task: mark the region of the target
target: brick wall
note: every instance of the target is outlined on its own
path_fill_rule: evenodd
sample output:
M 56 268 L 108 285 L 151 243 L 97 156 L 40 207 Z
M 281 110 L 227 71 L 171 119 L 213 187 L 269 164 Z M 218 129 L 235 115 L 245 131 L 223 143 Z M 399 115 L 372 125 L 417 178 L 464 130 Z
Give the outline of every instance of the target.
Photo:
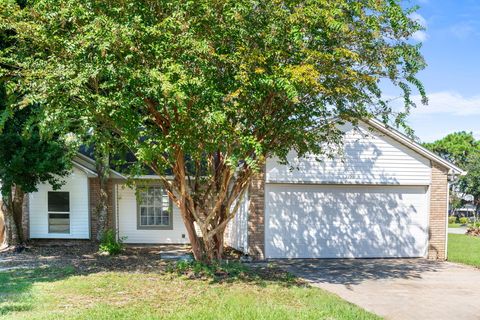
M 98 223 L 97 206 L 99 202 L 100 196 L 100 187 L 99 182 L 97 178 L 89 178 L 89 209 L 90 213 L 91 233 L 91 240 L 96 242 L 96 236 L 98 227 Z M 109 201 L 107 219 L 107 229 L 114 229 L 115 225 L 114 208 L 114 184 L 113 180 L 109 180 L 107 187 L 108 197 L 109 195 Z
M 265 184 L 265 169 L 256 175 L 250 184 L 248 193 L 249 197 L 248 229 L 248 254 L 257 260 L 263 260 L 265 257 L 265 243 L 264 245 L 265 237 L 264 212 Z
M 430 189 L 430 204 L 429 227 L 429 239 L 428 258 L 433 259 L 444 260 L 446 257 L 445 253 L 446 237 L 447 202 L 448 192 L 448 182 L 447 169 L 444 168 L 432 163 L 432 183 Z

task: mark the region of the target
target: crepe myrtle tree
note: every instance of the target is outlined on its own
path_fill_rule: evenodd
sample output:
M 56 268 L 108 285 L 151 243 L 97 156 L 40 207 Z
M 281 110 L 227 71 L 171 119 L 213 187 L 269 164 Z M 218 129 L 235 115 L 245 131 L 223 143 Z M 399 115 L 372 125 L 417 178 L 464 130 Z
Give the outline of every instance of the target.
M 208 262 L 222 257 L 224 231 L 235 214 L 253 176 L 260 171 L 269 156 L 287 164 L 287 154 L 293 150 L 300 156 L 310 153 L 327 154 L 341 143 L 342 132 L 338 125 L 347 121 L 357 125 L 358 120 L 373 117 L 401 126 L 414 103 L 410 98 L 414 89 L 426 101 L 422 85 L 415 76 L 426 65 L 420 53 L 420 44 L 412 42 L 411 36 L 423 27 L 409 17 L 417 8 L 407 9 L 397 0 L 281 1 L 225 0 L 165 1 L 127 0 L 117 1 L 67 0 L 34 0 L 27 9 L 21 9 L 12 1 L 6 0 L 1 3 L 1 23 L 16 30 L 16 51 L 0 52 L 0 63 L 16 66 L 20 86 L 29 93 L 24 100 L 41 102 L 46 108 L 48 127 L 53 128 L 66 118 L 94 122 L 116 133 L 120 141 L 134 153 L 139 162 L 154 170 L 174 204 L 179 207 L 196 259 Z M 395 113 L 381 94 L 382 82 L 393 82 L 406 107 Z M 202 232 L 197 234 L 194 222 Z

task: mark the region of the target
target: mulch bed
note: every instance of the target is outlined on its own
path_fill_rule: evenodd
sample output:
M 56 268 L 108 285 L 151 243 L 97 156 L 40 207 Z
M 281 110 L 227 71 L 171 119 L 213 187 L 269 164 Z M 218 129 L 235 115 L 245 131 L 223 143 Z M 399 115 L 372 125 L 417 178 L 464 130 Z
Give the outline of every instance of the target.
M 468 227 L 466 234 L 468 235 L 480 237 L 480 228 L 478 227 L 470 227 L 469 229 Z
M 0 252 L 0 271 L 18 268 L 57 267 L 57 268 L 72 267 L 79 273 L 86 273 L 107 271 L 148 272 L 160 272 L 164 271 L 167 264 L 165 260 L 160 259 L 160 254 L 161 250 L 158 248 L 127 248 L 120 254 L 116 256 L 110 256 L 99 253 L 98 246 L 90 244 L 76 246 L 27 246 L 22 252 L 17 253 L 12 249 L 7 249 Z

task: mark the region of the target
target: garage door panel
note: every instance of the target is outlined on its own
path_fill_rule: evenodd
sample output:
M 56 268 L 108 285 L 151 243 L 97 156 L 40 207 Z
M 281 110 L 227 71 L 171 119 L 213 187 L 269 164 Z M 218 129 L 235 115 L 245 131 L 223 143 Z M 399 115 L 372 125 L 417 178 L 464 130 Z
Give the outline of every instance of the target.
M 411 257 L 424 256 L 426 252 L 428 231 L 427 226 L 426 187 L 409 187 L 387 186 L 381 187 L 293 185 L 272 185 L 266 187 L 266 258 L 330 258 L 353 257 Z

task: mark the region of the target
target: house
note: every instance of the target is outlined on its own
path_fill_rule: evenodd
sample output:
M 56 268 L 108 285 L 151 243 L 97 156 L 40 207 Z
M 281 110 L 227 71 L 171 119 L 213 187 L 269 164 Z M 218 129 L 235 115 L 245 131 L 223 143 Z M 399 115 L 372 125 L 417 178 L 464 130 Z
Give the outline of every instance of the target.
M 289 156 L 293 168 L 280 164 L 274 159 L 268 159 L 264 169 L 252 182 L 238 214 L 229 226 L 226 235 L 226 243 L 259 259 L 270 258 L 353 258 L 428 257 L 434 259 L 445 259 L 447 254 L 447 215 L 449 182 L 457 175 L 462 174 L 462 170 L 429 151 L 400 133 L 374 120 L 369 120 L 356 127 L 345 125 L 344 156 L 337 159 L 326 158 L 319 162 L 314 155 L 298 159 L 293 151 Z M 61 190 L 54 191 L 48 184 L 40 185 L 38 192 L 29 195 L 26 225 L 30 239 L 91 239 L 96 231 L 95 207 L 98 202 L 98 186 L 93 159 L 79 154 L 74 161 L 74 167 Z M 109 226 L 116 229 L 119 237 L 126 237 L 125 242 L 135 244 L 188 243 L 188 237 L 179 212 L 159 185 L 152 184 L 139 198 L 136 192 L 125 184 L 125 177 L 113 170 L 109 184 L 111 199 L 108 222 Z M 137 178 L 155 181 L 155 176 L 148 175 Z

